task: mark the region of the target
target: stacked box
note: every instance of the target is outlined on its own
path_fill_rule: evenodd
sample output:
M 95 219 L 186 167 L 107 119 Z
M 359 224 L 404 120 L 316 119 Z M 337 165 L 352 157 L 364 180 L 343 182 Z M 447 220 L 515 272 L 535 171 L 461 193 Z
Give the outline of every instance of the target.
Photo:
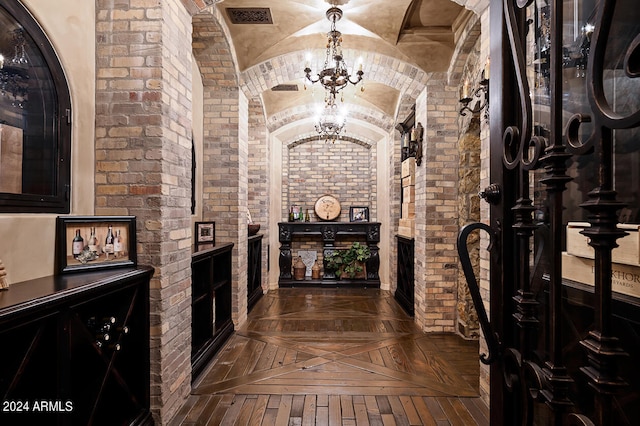
M 401 218 L 399 222 L 398 234 L 405 237 L 412 238 L 414 237 L 415 222 L 415 218 L 407 219 Z
M 402 162 L 402 176 L 400 177 L 404 178 L 410 176 L 415 176 L 415 158 L 413 157 L 409 157 Z
M 616 240 L 618 247 L 612 250 L 612 262 L 617 263 L 635 266 L 640 266 L 640 234 L 639 236 L 640 225 L 636 224 L 618 224 L 617 228 L 628 233 L 623 237 Z M 588 237 L 579 232 L 587 228 L 591 225 L 585 222 L 568 222 L 566 230 L 566 250 L 568 254 L 591 259 L 595 258 L 594 248 L 589 245 Z
M 617 227 L 628 234 L 616 240 L 618 247 L 613 249 L 611 254 L 612 258 L 612 288 L 613 292 L 619 293 L 638 298 L 640 297 L 640 224 L 618 224 Z M 580 233 L 591 225 L 585 222 L 568 222 L 566 230 L 566 250 L 563 254 L 562 273 L 562 278 L 594 286 L 594 265 L 595 251 L 589 244 L 589 237 Z
M 402 162 L 402 191 L 403 193 L 401 211 L 401 218 L 399 224 L 398 234 L 407 237 L 414 237 L 415 221 L 415 158 L 410 157 Z

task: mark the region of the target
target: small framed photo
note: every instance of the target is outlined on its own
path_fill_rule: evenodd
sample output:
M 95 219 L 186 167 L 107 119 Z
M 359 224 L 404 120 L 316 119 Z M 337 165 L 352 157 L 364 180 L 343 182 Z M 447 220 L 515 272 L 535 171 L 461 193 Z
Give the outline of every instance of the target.
M 196 249 L 201 249 L 204 247 L 199 247 L 203 244 L 210 245 L 211 247 L 215 246 L 215 222 L 195 222 L 195 239 Z
M 56 274 L 121 267 L 135 267 L 137 263 L 136 242 L 136 225 L 135 216 L 58 216 L 56 223 L 56 250 L 55 254 Z
M 349 212 L 350 222 L 369 222 L 369 207 L 351 206 Z

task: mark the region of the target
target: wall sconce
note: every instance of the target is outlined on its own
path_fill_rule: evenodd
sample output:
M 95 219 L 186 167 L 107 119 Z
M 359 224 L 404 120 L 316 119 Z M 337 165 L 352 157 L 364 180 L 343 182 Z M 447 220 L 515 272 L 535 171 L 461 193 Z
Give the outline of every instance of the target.
M 410 157 L 416 157 L 416 165 L 421 165 L 422 153 L 423 133 L 424 129 L 420 122 L 414 127 L 407 128 L 401 122 L 395 127 L 401 134 L 401 162 Z
M 481 74 L 479 85 L 480 86 L 470 91 L 469 88 L 469 82 L 465 81 L 463 85 L 460 102 L 463 106 L 460 110 L 460 116 L 467 116 L 467 111 L 473 114 L 480 113 L 484 108 L 484 116 L 485 120 L 489 120 L 489 60 L 487 60 L 485 67 Z M 474 99 L 478 98 L 473 106 L 469 106 Z

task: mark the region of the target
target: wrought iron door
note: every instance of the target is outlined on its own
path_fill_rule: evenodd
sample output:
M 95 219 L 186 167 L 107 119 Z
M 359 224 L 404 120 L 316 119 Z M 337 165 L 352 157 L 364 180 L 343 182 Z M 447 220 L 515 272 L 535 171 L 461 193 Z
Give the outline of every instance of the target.
M 499 0 L 491 2 L 490 156 L 492 185 L 481 193 L 491 205 L 490 225 L 476 224 L 465 227 L 460 233 L 459 250 L 490 352 L 481 358 L 491 365 L 491 425 L 640 425 L 639 369 L 634 365 L 640 363 L 640 298 L 632 293 L 640 287 L 640 263 L 632 252 L 623 265 L 615 249 L 623 238 L 635 239 L 640 218 L 640 10 L 638 0 Z M 466 262 L 465 236 L 479 228 L 491 234 L 490 318 L 486 318 L 476 281 Z M 567 236 L 582 244 L 577 255 L 567 244 Z M 578 271 L 569 266 L 576 258 L 586 270 Z M 574 222 L 581 232 L 569 234 L 566 227 Z M 618 270 L 624 267 L 628 275 L 620 276 Z

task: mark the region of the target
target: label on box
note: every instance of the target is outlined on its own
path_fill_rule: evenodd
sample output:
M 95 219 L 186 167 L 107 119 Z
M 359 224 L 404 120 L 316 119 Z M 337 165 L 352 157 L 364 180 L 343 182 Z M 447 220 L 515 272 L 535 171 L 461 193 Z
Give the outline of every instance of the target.
M 622 264 L 612 263 L 612 290 L 615 292 L 635 297 L 640 298 L 640 267 L 633 266 Z M 594 286 L 594 261 L 590 259 L 571 255 L 565 252 L 562 257 L 562 278 Z

